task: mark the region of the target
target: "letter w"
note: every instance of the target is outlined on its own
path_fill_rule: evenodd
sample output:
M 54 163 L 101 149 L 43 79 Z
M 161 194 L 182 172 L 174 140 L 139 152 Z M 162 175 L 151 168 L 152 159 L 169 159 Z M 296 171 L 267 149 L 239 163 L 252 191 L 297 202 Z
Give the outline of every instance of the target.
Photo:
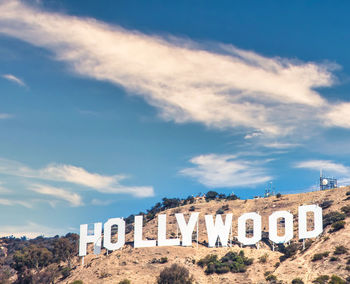
M 219 236 L 222 246 L 227 246 L 230 232 L 232 224 L 232 214 L 226 214 L 225 224 L 224 224 L 222 219 L 222 215 L 218 214 L 217 216 L 216 214 L 216 220 L 214 225 L 213 215 L 205 215 L 205 219 L 207 232 L 208 236 L 209 247 L 215 247 L 216 242 Z

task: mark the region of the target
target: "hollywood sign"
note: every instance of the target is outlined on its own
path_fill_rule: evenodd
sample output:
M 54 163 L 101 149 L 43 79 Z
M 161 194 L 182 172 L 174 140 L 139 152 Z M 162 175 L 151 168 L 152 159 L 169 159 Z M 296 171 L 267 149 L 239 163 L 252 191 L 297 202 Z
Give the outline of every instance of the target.
M 181 238 L 173 238 L 167 239 L 166 220 L 166 214 L 158 214 L 158 236 L 157 240 L 149 240 L 143 239 L 143 216 L 135 216 L 134 223 L 134 248 L 161 246 L 192 246 L 192 235 L 197 224 L 197 239 L 198 237 L 198 223 L 199 213 L 191 213 L 187 223 L 183 213 L 179 213 L 175 214 L 178 227 L 181 233 Z M 108 250 L 113 251 L 122 248 L 125 244 L 125 221 L 121 218 L 110 218 L 103 226 L 103 238 L 102 236 L 102 222 L 94 223 L 94 234 L 88 234 L 88 224 L 84 224 L 80 225 L 79 255 L 85 257 L 88 243 L 94 243 L 94 254 L 100 254 L 103 239 L 103 246 Z M 321 234 L 323 230 L 322 208 L 317 205 L 306 205 L 298 207 L 298 231 L 299 239 L 314 238 Z M 215 216 L 215 223 L 212 215 L 204 215 L 208 239 L 208 247 L 214 247 L 219 239 L 222 247 L 226 247 L 232 234 L 232 222 L 233 214 L 226 214 L 224 222 L 221 214 Z M 287 211 L 276 211 L 269 216 L 269 239 L 274 243 L 279 244 L 289 242 L 293 237 L 293 215 Z M 256 212 L 242 214 L 238 219 L 238 234 L 237 239 L 243 245 L 255 245 L 261 240 L 262 234 L 262 217 Z M 253 221 L 253 229 L 252 236 L 247 236 L 246 225 L 248 220 Z M 284 233 L 281 237 L 278 233 L 278 220 L 282 218 L 284 221 Z M 307 218 L 309 213 L 313 214 L 313 229 L 308 231 Z M 112 242 L 112 229 L 113 225 L 118 227 L 116 242 Z

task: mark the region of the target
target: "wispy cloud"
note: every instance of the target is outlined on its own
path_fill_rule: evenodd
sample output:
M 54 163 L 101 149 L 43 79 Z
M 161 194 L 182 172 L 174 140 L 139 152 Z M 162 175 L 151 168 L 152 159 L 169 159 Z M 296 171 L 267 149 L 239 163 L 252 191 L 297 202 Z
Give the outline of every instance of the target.
M 0 198 L 0 205 L 7 206 L 14 206 L 18 205 L 23 206 L 28 208 L 32 208 L 33 206 L 34 205 L 30 202 L 25 201 L 21 200 L 17 200 L 5 198 Z
M 327 113 L 325 115 L 325 124 L 329 126 L 334 126 L 346 128 L 350 128 L 350 115 L 349 117 L 350 109 L 350 103 L 339 103 L 338 105 L 332 106 L 331 110 Z
M 209 154 L 207 155 L 202 155 L 194 157 L 189 161 L 195 166 L 191 168 L 186 168 L 180 171 L 181 174 L 195 179 L 200 183 L 208 187 L 218 188 L 223 187 L 253 186 L 258 184 L 265 183 L 273 178 L 267 174 L 267 170 L 262 167 L 262 162 L 255 162 L 237 158 L 235 155 L 223 155 Z
M 54 228 L 42 225 L 33 222 L 29 222 L 24 224 L 19 225 L 5 226 L 2 225 L 0 228 L 0 237 L 10 236 L 12 235 L 15 237 L 20 237 L 25 236 L 28 238 L 35 238 L 35 237 L 43 235 L 47 237 L 58 235 L 63 235 L 67 233 L 69 229 Z
M 126 186 L 121 184 L 121 181 L 128 177 L 124 175 L 118 175 L 108 176 L 89 172 L 83 168 L 70 165 L 55 164 L 51 164 L 41 169 L 34 169 L 16 161 L 0 158 L 0 173 L 3 174 L 17 176 L 32 179 L 37 179 L 58 182 L 63 182 L 70 183 L 90 188 L 102 193 L 117 194 L 121 193 L 130 194 L 136 197 L 148 197 L 154 195 L 153 187 L 147 186 Z
M 18 85 L 25 87 L 27 85 L 24 82 L 24 81 L 17 77 L 11 74 L 5 74 L 1 76 L 3 78 L 7 80 L 17 84 Z
M 93 200 L 92 198 L 91 204 L 93 205 L 100 206 L 104 206 L 109 205 L 114 202 L 112 201 L 114 200 L 102 200 L 94 198 Z
M 270 142 L 272 143 L 268 143 L 264 144 L 265 147 L 270 148 L 279 149 L 283 149 L 294 148 L 300 146 L 300 144 L 294 143 L 290 143 L 274 142 Z
M 40 184 L 33 184 L 30 189 L 35 192 L 41 194 L 46 195 L 66 201 L 72 206 L 74 206 L 74 207 L 83 205 L 82 198 L 79 194 L 71 192 L 61 188 L 51 186 Z
M 319 117 L 315 114 L 328 111 L 329 102 L 318 93 L 314 88 L 331 86 L 335 83 L 332 73 L 335 65 L 299 61 L 276 57 L 272 58 L 262 56 L 254 52 L 242 50 L 230 45 L 216 44 L 206 45 L 179 38 L 143 34 L 139 32 L 127 30 L 115 25 L 111 25 L 89 18 L 82 18 L 44 11 L 40 8 L 27 5 L 19 1 L 10 1 L 0 3 L 0 33 L 23 40 L 33 45 L 48 49 L 55 55 L 57 60 L 68 63 L 72 71 L 80 75 L 110 82 L 124 88 L 134 94 L 140 95 L 150 104 L 159 109 L 161 116 L 167 120 L 172 120 L 178 123 L 191 122 L 198 122 L 210 127 L 222 129 L 242 127 L 250 131 L 255 130 L 269 136 L 282 136 L 292 132 L 297 127 L 305 127 L 315 124 L 319 125 L 324 123 L 324 117 Z M 215 45 L 215 51 L 210 50 L 209 46 Z
M 314 170 L 319 172 L 321 170 L 325 171 L 328 175 L 335 175 L 338 179 L 338 184 L 341 185 L 349 185 L 350 183 L 350 167 L 348 166 L 343 165 L 343 164 L 328 160 L 307 160 L 309 161 L 304 161 L 294 164 L 295 168 L 298 168 Z

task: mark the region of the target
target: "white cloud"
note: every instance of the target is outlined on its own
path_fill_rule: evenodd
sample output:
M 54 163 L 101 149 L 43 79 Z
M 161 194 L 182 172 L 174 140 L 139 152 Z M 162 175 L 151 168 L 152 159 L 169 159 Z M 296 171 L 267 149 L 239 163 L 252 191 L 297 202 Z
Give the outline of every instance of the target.
M 32 203 L 26 201 L 20 200 L 0 198 L 0 205 L 7 206 L 14 206 L 18 205 L 23 206 L 29 208 L 33 208 Z
M 95 199 L 92 199 L 91 203 L 92 205 L 101 206 L 105 206 L 109 205 L 114 201 L 112 200 L 102 200 L 94 198 Z
M 325 114 L 325 124 L 329 126 L 334 126 L 346 128 L 350 128 L 350 103 L 340 103 L 337 105 L 332 106 L 329 112 Z
M 309 160 L 307 161 L 303 161 L 295 164 L 295 168 L 300 168 L 314 170 L 320 172 L 320 169 L 324 171 L 326 175 L 334 175 L 337 177 L 338 181 L 338 185 L 342 186 L 349 185 L 350 183 L 350 167 L 344 165 L 340 163 L 336 163 L 332 161 L 328 160 Z
M 181 174 L 194 178 L 200 183 L 208 187 L 218 188 L 223 187 L 253 186 L 259 184 L 264 183 L 272 179 L 272 177 L 268 175 L 266 170 L 261 166 L 261 162 L 257 162 L 239 159 L 234 155 L 223 155 L 209 154 L 207 155 L 202 155 L 194 157 L 189 161 L 196 166 L 190 168 L 186 168 L 180 171 Z
M 300 144 L 294 143 L 287 143 L 277 142 L 273 142 L 271 143 L 267 143 L 263 145 L 268 148 L 281 149 L 285 149 L 292 148 L 300 146 Z
M 349 172 L 349 168 L 339 163 L 336 163 L 332 161 L 326 160 L 310 160 L 306 161 L 300 162 L 295 165 L 296 168 L 302 168 L 320 171 L 321 169 L 326 170 L 333 173 L 341 174 L 345 174 Z
M 33 184 L 30 189 L 35 192 L 41 194 L 46 195 L 60 199 L 66 201 L 72 206 L 74 206 L 74 207 L 83 205 L 82 199 L 80 195 L 76 193 L 73 193 L 64 189 L 56 187 L 46 185 L 38 184 Z
M 3 78 L 7 80 L 15 83 L 21 86 L 25 87 L 26 85 L 21 79 L 11 74 L 5 74 L 1 76 Z
M 35 237 L 43 235 L 47 237 L 51 237 L 57 235 L 64 235 L 68 232 L 67 231 L 66 229 L 54 228 L 46 226 L 41 225 L 33 222 L 28 222 L 28 223 L 21 225 L 1 225 L 0 228 L 0 237 L 4 237 L 13 235 L 15 237 L 20 237 L 25 236 L 28 238 L 35 238 Z
M 23 164 L 16 161 L 0 158 L 0 173 L 3 174 L 17 176 L 32 179 L 37 179 L 60 182 L 66 182 L 87 187 L 102 193 L 116 194 L 121 193 L 130 194 L 136 197 L 148 197 L 154 195 L 153 187 L 147 186 L 126 186 L 119 183 L 127 177 L 123 175 L 117 175 L 107 176 L 89 172 L 83 168 L 70 165 L 51 164 L 41 169 L 33 169 Z
M 328 102 L 313 88 L 331 86 L 334 80 L 331 73 L 333 66 L 308 62 L 304 63 L 282 58 L 267 58 L 250 51 L 241 50 L 232 46 L 217 44 L 215 52 L 209 51 L 207 47 L 191 41 L 177 38 L 143 34 L 135 31 L 127 30 L 89 18 L 82 18 L 44 11 L 19 1 L 11 1 L 0 4 L 0 33 L 25 41 L 33 45 L 50 50 L 57 60 L 67 62 L 73 71 L 80 75 L 110 82 L 123 87 L 132 93 L 142 96 L 148 103 L 159 109 L 163 118 L 180 123 L 189 122 L 197 122 L 220 129 L 238 127 L 242 127 L 274 136 L 287 134 L 306 123 L 320 123 L 324 119 L 315 116 L 316 110 L 327 108 Z

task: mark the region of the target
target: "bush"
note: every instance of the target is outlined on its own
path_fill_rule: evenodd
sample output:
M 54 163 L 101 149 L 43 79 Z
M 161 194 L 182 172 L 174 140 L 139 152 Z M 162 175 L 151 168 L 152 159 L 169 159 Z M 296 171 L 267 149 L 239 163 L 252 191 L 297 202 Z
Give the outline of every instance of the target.
M 131 284 L 131 281 L 127 279 L 125 279 L 121 281 L 117 284 Z
M 202 267 L 206 267 L 205 273 L 208 274 L 216 273 L 219 274 L 230 272 L 235 273 L 242 273 L 246 271 L 246 267 L 252 264 L 253 260 L 248 258 L 244 256 L 244 252 L 241 250 L 239 254 L 235 252 L 229 252 L 224 256 L 220 259 L 218 259 L 217 255 L 208 255 L 204 258 L 199 260 L 198 265 Z
M 329 252 L 322 252 L 324 253 L 320 253 L 314 254 L 314 255 L 312 259 L 312 261 L 317 261 L 323 259 L 323 258 L 328 256 L 329 254 Z
M 71 269 L 69 267 L 63 267 L 61 270 L 61 274 L 64 280 L 66 278 L 70 275 Z
M 221 209 L 224 211 L 230 210 L 229 209 L 229 205 L 225 204 L 227 205 L 223 205 Z
M 348 216 L 350 216 L 350 205 L 345 205 L 347 206 L 343 206 L 341 209 L 342 212 Z
M 288 246 L 283 245 L 279 245 L 279 251 L 283 253 L 283 255 L 279 258 L 281 262 L 295 255 L 300 247 L 301 246 L 295 243 L 292 243 Z
M 36 245 L 31 245 L 27 247 L 25 247 L 21 250 L 15 252 L 13 256 L 14 264 L 13 263 L 13 268 L 18 271 L 21 271 L 22 269 L 29 268 L 34 268 L 37 270 L 39 270 L 44 267 L 48 265 L 52 262 L 53 258 L 53 254 L 46 248 L 44 247 L 40 247 Z
M 335 275 L 334 274 L 331 278 L 331 281 L 330 279 L 329 284 L 346 284 L 346 281 Z
M 292 280 L 292 284 L 304 284 L 304 283 L 301 278 L 296 278 Z
M 282 197 L 281 193 L 277 193 L 276 196 L 276 198 L 281 198 Z
M 76 280 L 70 283 L 71 284 L 83 284 L 83 281 L 81 280 Z
M 239 199 L 237 195 L 233 194 L 232 194 L 228 196 L 227 195 L 226 200 L 235 200 Z
M 195 206 L 191 206 L 189 209 L 189 211 L 193 212 L 193 210 L 194 212 L 196 208 L 195 207 Z
M 345 219 L 346 217 L 347 216 L 343 213 L 338 212 L 334 211 L 332 211 L 324 216 L 323 221 L 323 225 L 324 229 L 325 227 L 334 223 L 338 221 L 341 221 Z
M 162 200 L 162 209 L 164 210 L 168 209 L 175 208 L 181 205 L 181 203 L 180 199 L 176 198 L 170 198 L 172 199 L 164 198 Z
M 338 221 L 336 222 L 331 225 L 332 227 L 332 228 L 331 232 L 334 232 L 339 231 L 339 230 L 344 228 L 345 226 L 345 221 Z
M 218 195 L 218 193 L 214 191 L 208 191 L 205 197 L 206 201 L 208 201 L 216 199 Z
M 168 262 L 168 258 L 167 257 L 163 257 L 159 259 L 153 258 L 150 262 L 150 263 L 154 264 L 158 263 L 163 264 Z
M 335 255 L 339 255 L 347 253 L 348 249 L 345 247 L 341 245 L 342 246 L 337 246 L 334 252 Z
M 313 243 L 313 241 L 309 239 L 305 241 L 305 250 L 304 251 L 310 248 Z
M 259 257 L 259 262 L 262 263 L 266 263 L 267 262 L 268 254 L 265 253 L 263 256 Z
M 347 193 L 346 191 L 346 196 L 350 196 L 350 191 L 348 191 Z
M 183 266 L 176 264 L 174 264 L 169 267 L 164 268 L 160 273 L 159 278 L 158 276 L 157 283 L 160 284 L 192 284 L 194 280 L 193 281 L 193 277 L 189 275 L 189 273 L 188 269 Z
M 318 277 L 313 281 L 313 283 L 322 284 L 326 284 L 328 282 L 329 278 L 329 276 L 327 275 L 322 275 Z
M 320 206 L 322 209 L 326 209 L 330 207 L 333 203 L 333 201 L 331 200 L 327 200 L 323 201 L 320 205 Z
M 265 279 L 268 281 L 276 281 L 277 279 L 277 277 L 275 275 L 271 274 L 269 274 Z
M 333 261 L 337 261 L 340 259 L 338 257 L 332 256 L 330 259 L 330 261 L 335 262 Z
M 216 212 L 217 215 L 222 214 L 224 214 L 224 211 L 222 209 L 218 209 Z

